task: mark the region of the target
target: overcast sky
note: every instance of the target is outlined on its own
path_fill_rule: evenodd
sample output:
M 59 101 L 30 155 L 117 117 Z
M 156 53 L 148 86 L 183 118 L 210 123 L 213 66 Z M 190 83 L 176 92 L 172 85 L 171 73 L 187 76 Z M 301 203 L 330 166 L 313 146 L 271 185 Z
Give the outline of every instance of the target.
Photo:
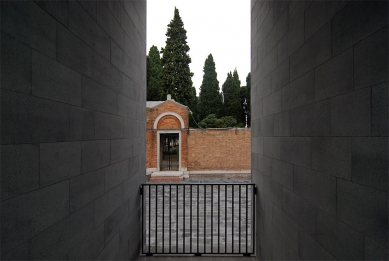
M 193 84 L 197 90 L 197 95 L 199 95 L 199 89 L 202 83 L 204 62 L 210 53 L 212 53 L 216 66 L 216 71 L 220 89 L 226 78 L 228 72 L 237 69 L 241 82 L 242 86 L 246 85 L 246 77 L 250 70 L 250 0 L 147 0 L 147 54 L 152 45 L 157 46 L 159 51 L 163 47 L 165 47 L 167 26 L 174 17 L 174 7 L 177 7 L 187 32 L 187 42 L 190 48 L 189 54 L 192 60 L 190 66 L 190 70 L 195 74 L 192 78 Z

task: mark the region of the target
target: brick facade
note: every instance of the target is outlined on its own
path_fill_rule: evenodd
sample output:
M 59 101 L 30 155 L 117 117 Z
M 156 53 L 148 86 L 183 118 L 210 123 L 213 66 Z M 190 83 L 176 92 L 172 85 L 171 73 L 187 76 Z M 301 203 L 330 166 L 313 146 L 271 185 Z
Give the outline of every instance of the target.
M 180 171 L 188 172 L 205 171 L 212 171 L 231 172 L 247 171 L 251 169 L 250 153 L 251 147 L 250 143 L 251 133 L 250 129 L 188 129 L 189 115 L 189 111 L 187 107 L 169 99 L 163 102 L 148 102 L 146 113 L 147 120 L 146 124 L 147 128 L 146 139 L 146 167 L 149 173 L 159 170 L 158 165 L 158 135 L 162 133 L 169 132 L 181 133 L 181 160 Z

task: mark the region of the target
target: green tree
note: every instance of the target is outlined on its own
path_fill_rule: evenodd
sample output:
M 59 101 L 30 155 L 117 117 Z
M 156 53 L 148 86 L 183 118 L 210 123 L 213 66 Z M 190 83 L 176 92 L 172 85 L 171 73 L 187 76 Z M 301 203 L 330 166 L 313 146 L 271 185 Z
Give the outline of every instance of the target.
M 250 125 L 250 119 L 251 103 L 250 105 L 251 99 L 250 100 L 251 94 L 251 73 L 249 73 L 246 78 L 246 86 L 242 86 L 240 89 L 240 96 L 242 107 L 243 109 L 243 104 L 245 100 L 245 98 L 247 103 L 246 107 L 247 113 L 248 111 L 247 118 L 247 123 L 249 127 Z M 240 123 L 241 122 L 245 124 L 245 114 L 244 110 L 242 110 Z
M 157 47 L 153 45 L 150 49 L 148 54 L 147 57 L 147 100 L 150 101 L 158 101 L 162 99 L 161 87 L 161 83 L 160 77 L 162 69 L 160 55 L 159 51 Z
M 189 115 L 189 126 L 193 128 L 197 128 L 198 127 L 196 122 L 199 122 L 198 109 L 198 98 L 196 92 L 196 88 L 194 87 L 191 88 L 192 92 L 192 98 L 190 104 L 188 105 L 189 109 L 190 107 L 191 115 Z
M 161 79 L 162 95 L 171 94 L 174 100 L 182 104 L 189 106 L 192 99 L 193 99 L 192 80 L 193 73 L 190 72 L 189 63 L 191 63 L 191 59 L 188 53 L 190 49 L 186 42 L 187 37 L 183 22 L 179 14 L 179 10 L 175 8 L 173 20 L 169 23 L 166 35 L 167 37 L 166 46 L 160 50 L 163 55 L 161 60 L 163 68 L 162 67 Z
M 233 75 L 230 71 L 227 75 L 226 81 L 224 82 L 222 87 L 224 102 L 224 115 L 227 116 L 231 116 L 235 118 L 236 120 L 240 120 L 241 118 L 242 107 L 240 103 L 240 85 L 239 77 L 236 70 L 235 70 Z
M 220 92 L 219 83 L 217 79 L 217 75 L 215 65 L 212 54 L 209 55 L 205 62 L 203 69 L 204 74 L 203 77 L 202 84 L 200 88 L 199 102 L 198 107 L 199 105 L 199 115 L 202 120 L 209 114 L 214 114 L 218 117 L 222 116 L 221 115 L 223 103 L 222 99 L 222 95 Z
M 235 127 L 237 124 L 237 122 L 235 118 L 231 116 L 226 116 L 219 119 L 217 118 L 215 114 L 210 114 L 202 120 L 199 124 L 200 127 L 203 128 L 224 128 Z

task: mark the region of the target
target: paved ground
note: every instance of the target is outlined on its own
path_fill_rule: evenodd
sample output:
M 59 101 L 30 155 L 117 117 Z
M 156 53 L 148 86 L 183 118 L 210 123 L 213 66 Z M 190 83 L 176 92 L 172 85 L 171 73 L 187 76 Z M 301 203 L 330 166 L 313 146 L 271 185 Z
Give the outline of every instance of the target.
M 173 253 L 237 253 L 252 252 L 252 218 L 251 213 L 252 191 L 251 186 L 245 185 L 251 181 L 246 178 L 204 178 L 199 177 L 186 179 L 181 182 L 169 183 L 172 185 L 161 185 L 157 183 L 147 183 L 151 185 L 150 192 L 146 186 L 144 193 L 146 202 L 145 206 L 145 221 L 146 235 L 144 243 L 145 252 L 158 253 L 168 252 Z M 195 184 L 194 186 L 183 185 L 188 183 Z M 218 183 L 221 185 L 210 185 L 210 183 Z

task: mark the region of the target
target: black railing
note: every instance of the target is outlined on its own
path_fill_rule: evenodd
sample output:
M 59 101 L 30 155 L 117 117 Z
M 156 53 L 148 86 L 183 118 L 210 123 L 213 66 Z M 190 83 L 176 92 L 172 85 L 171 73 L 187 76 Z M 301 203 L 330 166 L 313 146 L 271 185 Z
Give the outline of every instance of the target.
M 141 188 L 142 200 L 142 253 L 147 255 L 160 254 L 192 254 L 196 255 L 207 254 L 238 254 L 249 255 L 254 254 L 254 231 L 255 184 L 242 183 L 238 184 L 227 183 L 217 184 L 162 184 L 142 184 Z

